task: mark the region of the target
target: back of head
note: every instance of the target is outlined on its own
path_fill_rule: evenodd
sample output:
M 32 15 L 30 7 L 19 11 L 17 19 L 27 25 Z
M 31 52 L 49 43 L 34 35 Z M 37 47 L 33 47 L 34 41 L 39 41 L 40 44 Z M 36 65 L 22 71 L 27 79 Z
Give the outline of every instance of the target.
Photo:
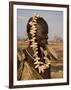
M 48 25 L 45 20 L 41 17 L 37 17 L 37 19 L 36 26 L 37 30 L 43 30 L 44 32 L 48 32 Z M 28 20 L 27 27 L 27 31 L 29 39 L 31 39 L 31 33 L 30 35 L 31 25 L 29 23 L 32 21 L 33 17 L 32 17 Z

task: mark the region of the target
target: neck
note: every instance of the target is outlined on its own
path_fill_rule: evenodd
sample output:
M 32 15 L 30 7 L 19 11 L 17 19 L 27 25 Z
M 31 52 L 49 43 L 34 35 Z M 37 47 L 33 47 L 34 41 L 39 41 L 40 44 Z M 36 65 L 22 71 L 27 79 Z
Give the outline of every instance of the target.
M 47 46 L 43 47 L 42 47 L 38 45 L 38 56 L 41 57 L 42 56 L 42 52 L 41 48 L 44 50 L 48 49 L 45 47 Z M 30 41 L 28 48 L 27 49 L 32 56 L 33 56 L 34 52 L 32 48 L 31 46 L 30 48 L 31 43 Z

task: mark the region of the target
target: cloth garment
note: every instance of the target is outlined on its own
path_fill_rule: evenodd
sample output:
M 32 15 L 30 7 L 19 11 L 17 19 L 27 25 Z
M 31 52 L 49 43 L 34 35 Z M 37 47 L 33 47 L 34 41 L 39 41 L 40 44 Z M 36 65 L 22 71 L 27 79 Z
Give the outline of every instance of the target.
M 18 80 L 38 80 L 38 79 L 47 79 L 50 78 L 50 65 L 49 68 L 48 68 L 44 70 L 44 73 L 39 73 L 37 69 L 34 68 L 34 60 L 31 58 L 30 57 L 25 50 L 23 50 L 22 54 L 20 54 L 20 57 L 23 57 L 21 55 L 23 55 L 23 53 L 25 58 L 20 58 L 21 60 L 19 60 L 19 58 L 18 58 L 18 62 L 17 65 L 19 66 L 17 67 L 17 78 Z M 28 49 L 28 51 L 30 52 L 29 50 L 31 49 Z M 31 51 L 32 54 L 32 51 Z M 19 64 L 19 65 L 18 64 Z

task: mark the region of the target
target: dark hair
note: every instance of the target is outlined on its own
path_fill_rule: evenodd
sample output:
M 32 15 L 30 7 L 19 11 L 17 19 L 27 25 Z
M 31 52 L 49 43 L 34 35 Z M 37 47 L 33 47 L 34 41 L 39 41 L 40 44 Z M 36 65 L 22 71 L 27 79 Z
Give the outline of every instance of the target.
M 48 33 L 48 25 L 45 20 L 41 17 L 40 17 L 37 19 L 37 30 L 41 30 L 38 26 L 39 26 L 44 30 L 46 30 L 44 31 Z M 31 39 L 30 29 L 31 27 L 29 23 L 32 19 L 31 17 L 28 21 L 27 26 L 27 31 L 29 39 Z

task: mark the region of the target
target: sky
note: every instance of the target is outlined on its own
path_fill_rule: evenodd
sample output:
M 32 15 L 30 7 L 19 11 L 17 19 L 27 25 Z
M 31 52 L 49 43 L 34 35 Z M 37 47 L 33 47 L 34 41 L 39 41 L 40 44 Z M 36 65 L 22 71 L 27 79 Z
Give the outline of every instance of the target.
M 55 11 L 49 10 L 39 10 L 25 9 L 17 9 L 17 39 L 22 39 L 20 40 L 25 39 L 28 37 L 27 34 L 26 30 L 28 29 L 26 29 L 27 23 L 29 19 L 32 15 L 34 13 L 36 13 L 40 15 L 40 16 L 44 18 L 44 19 L 48 24 L 48 40 L 54 40 L 56 35 L 58 37 L 62 39 L 63 39 L 63 11 L 57 11 L 53 10 Z

